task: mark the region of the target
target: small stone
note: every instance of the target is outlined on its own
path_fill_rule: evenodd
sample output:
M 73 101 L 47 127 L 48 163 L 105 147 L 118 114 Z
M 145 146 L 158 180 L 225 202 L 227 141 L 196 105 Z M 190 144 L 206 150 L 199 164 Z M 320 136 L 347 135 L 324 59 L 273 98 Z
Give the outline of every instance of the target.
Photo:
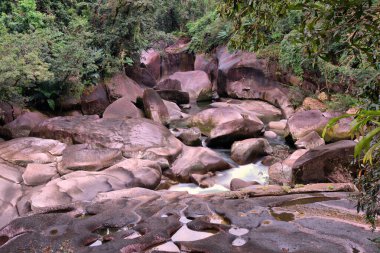
M 271 131 L 265 131 L 264 136 L 264 137 L 269 139 L 273 139 L 277 138 L 277 134 L 275 132 Z
M 329 97 L 327 93 L 326 92 L 322 92 L 318 94 L 318 100 L 320 100 L 322 102 L 328 101 L 329 99 Z

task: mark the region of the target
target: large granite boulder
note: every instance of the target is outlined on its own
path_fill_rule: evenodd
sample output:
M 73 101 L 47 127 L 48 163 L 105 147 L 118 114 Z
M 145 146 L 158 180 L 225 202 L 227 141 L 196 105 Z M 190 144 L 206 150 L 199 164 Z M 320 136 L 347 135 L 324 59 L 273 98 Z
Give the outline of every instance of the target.
M 159 80 L 161 76 L 161 58 L 160 53 L 153 49 L 149 49 L 147 50 L 142 52 L 141 57 L 141 62 L 149 72 L 155 80 Z
M 217 55 L 219 63 L 218 74 L 218 92 L 220 96 L 225 96 L 242 99 L 259 99 L 270 103 L 280 108 L 287 119 L 294 113 L 293 107 L 288 98 L 288 90 L 280 83 L 274 81 L 272 77 L 268 75 L 268 60 L 258 59 L 254 53 L 251 53 L 238 51 L 234 53 L 229 53 L 226 47 L 222 47 L 217 50 Z
M 222 102 L 214 102 L 209 106 L 216 108 L 233 108 L 237 110 L 242 113 L 251 114 L 255 115 L 264 122 L 269 123 L 267 122 L 278 120 L 282 118 L 282 114 L 281 110 L 270 104 L 266 102 L 257 100 L 247 100 L 227 99 L 223 99 Z
M 210 80 L 208 76 L 205 72 L 201 71 L 189 71 L 187 72 L 177 72 L 171 75 L 165 80 L 164 80 L 155 87 L 159 90 L 178 90 L 189 93 L 190 99 L 194 101 L 204 101 L 211 100 L 212 96 L 212 85 Z
M 301 138 L 296 142 L 295 141 L 295 146 L 300 149 L 302 148 L 305 149 L 312 149 L 326 144 L 323 138 L 321 138 L 317 132 L 313 131 Z
M 142 97 L 143 93 L 143 91 L 141 87 L 134 81 L 123 73 L 119 73 L 117 74 L 116 74 L 110 78 L 106 79 L 103 81 L 104 85 L 106 88 L 108 93 L 109 99 L 112 102 L 120 98 L 124 97 L 128 98 L 132 102 L 136 102 L 136 101 L 138 97 Z
M 191 117 L 187 120 L 189 125 L 200 129 L 203 134 L 209 137 L 207 142 L 209 146 L 230 146 L 235 141 L 250 138 L 260 137 L 263 134 L 264 124 L 254 113 L 240 111 L 234 108 L 226 108 L 212 108 L 204 110 Z
M 201 54 L 197 54 L 196 57 L 194 64 L 194 70 L 198 70 L 203 71 L 208 74 L 209 78 L 213 84 L 216 83 L 217 79 L 218 69 L 218 63 L 216 57 L 213 55 Z
M 245 111 L 242 111 L 232 107 L 223 107 L 219 108 L 212 108 L 204 110 L 192 116 L 189 120 L 189 124 L 192 126 L 198 127 L 202 132 L 205 136 L 210 136 L 211 131 L 216 127 L 229 122 L 237 120 L 247 119 L 256 122 L 257 125 L 261 125 L 263 129 L 264 125 L 263 122 L 253 113 Z
M 294 181 L 297 183 L 329 182 L 338 183 L 345 183 L 352 182 L 356 172 L 355 167 L 352 163 L 354 159 L 354 149 L 356 145 L 356 142 L 347 140 L 317 147 L 310 150 L 302 156 L 294 163 L 293 168 Z
M 169 121 L 167 122 L 171 122 L 173 121 L 182 119 L 190 117 L 190 115 L 183 113 L 181 109 L 176 103 L 169 101 L 163 100 L 165 106 L 166 106 L 169 116 Z
M 156 91 L 152 89 L 146 89 L 143 94 L 143 100 L 145 115 L 149 118 L 158 123 L 165 125 L 169 123 L 170 116 L 169 115 L 168 109 L 163 101 Z
M 110 104 L 105 86 L 103 84 L 99 84 L 94 87 L 90 87 L 85 90 L 81 97 L 81 109 L 84 115 L 102 115 L 104 111 L 108 106 Z
M 199 128 L 193 127 L 194 128 L 182 129 L 173 129 L 172 131 L 174 135 L 186 145 L 191 146 L 200 146 L 202 142 L 201 139 L 201 132 Z
M 161 157 L 166 158 L 170 160 L 175 158 L 182 150 L 182 143 L 172 135 L 168 129 L 159 124 L 147 119 L 129 119 L 125 120 L 115 119 L 99 119 L 95 116 L 84 116 L 80 117 L 61 117 L 53 118 L 43 122 L 32 131 L 32 135 L 45 138 L 53 138 L 71 144 L 75 143 L 84 144 L 94 144 L 113 149 L 120 149 L 125 157 L 135 158 L 154 159 Z
M 124 97 L 117 100 L 110 105 L 106 108 L 103 114 L 103 118 L 108 118 L 108 119 L 112 118 L 117 119 L 138 118 L 143 118 L 144 116 L 143 112 L 139 109 L 131 102 L 129 97 Z
M 259 122 L 243 118 L 245 119 L 239 119 L 227 122 L 217 126 L 211 130 L 210 134 L 207 140 L 207 145 L 211 147 L 227 147 L 231 146 L 233 142 L 250 138 L 255 138 L 259 137 L 263 135 L 263 125 Z
M 191 42 L 187 39 L 179 39 L 176 43 L 168 47 L 164 50 L 164 54 L 161 58 L 161 78 L 168 76 L 176 72 L 194 71 L 195 54 L 188 52 L 189 42 Z
M 68 204 L 77 201 L 90 201 L 95 198 L 98 193 L 126 189 L 126 188 L 141 187 L 151 189 L 155 189 L 159 184 L 161 177 L 161 169 L 158 163 L 152 161 L 136 159 L 126 159 L 111 167 L 100 172 L 95 172 L 79 171 L 71 173 L 51 181 L 38 191 L 35 191 L 31 198 L 31 206 L 34 211 L 45 207 L 59 205 Z
M 173 178 L 175 178 L 181 182 L 189 182 L 191 174 L 206 174 L 211 171 L 218 171 L 228 169 L 231 167 L 229 163 L 224 160 L 220 155 L 210 149 L 202 147 L 187 147 L 185 146 L 182 154 L 178 158 L 172 165 L 169 170 L 165 172 L 168 175 Z
M 10 163 L 24 167 L 31 163 L 42 164 L 54 163 L 58 161 L 63 151 L 66 147 L 65 144 L 55 140 L 48 139 L 44 139 L 29 137 L 21 138 L 15 139 L 5 142 L 0 143 L 0 158 Z
M 122 159 L 122 152 L 118 149 L 113 149 L 101 147 L 91 144 L 81 144 L 77 145 L 72 145 L 67 147 L 63 152 L 62 156 L 62 160 L 59 167 L 60 174 L 65 174 L 80 170 L 87 171 L 98 171 L 103 169 L 109 167 L 114 164 L 118 161 Z
M 241 165 L 242 165 L 254 162 L 256 160 L 261 157 L 272 154 L 273 150 L 269 143 L 267 139 L 261 138 L 255 138 L 251 139 L 247 139 L 242 141 L 238 141 L 233 144 L 231 150 L 231 158 L 237 163 Z
M 162 99 L 170 101 L 180 105 L 185 104 L 189 104 L 190 102 L 190 97 L 188 92 L 184 92 L 179 90 L 170 89 L 166 89 L 164 90 L 157 90 L 158 95 L 159 94 Z M 168 81 L 171 79 L 165 79 Z
M 270 166 L 268 171 L 269 177 L 269 182 L 272 184 L 286 185 L 289 186 L 293 184 L 294 183 L 293 170 L 293 166 L 298 159 L 304 155 L 307 151 L 308 150 L 302 149 L 296 151 L 288 157 L 283 161 L 278 162 Z
M 16 118 L 15 120 L 7 124 L 2 127 L 0 127 L 0 136 L 2 136 L 7 139 L 11 139 L 30 136 L 29 135 L 30 131 L 36 126 L 43 121 L 49 118 L 45 115 L 39 112 L 25 112 L 25 113 Z
M 301 111 L 294 114 L 288 121 L 288 128 L 292 138 L 296 141 L 312 132 L 317 132 L 321 136 L 328 122 L 333 118 L 337 117 L 341 115 L 340 113 L 335 113 L 327 112 L 323 113 L 318 110 L 310 110 L 308 111 Z M 349 139 L 351 138 L 350 127 L 350 123 L 352 122 L 352 118 L 348 118 L 342 119 L 333 128 L 329 129 L 326 133 L 325 139 L 327 142 L 334 141 Z

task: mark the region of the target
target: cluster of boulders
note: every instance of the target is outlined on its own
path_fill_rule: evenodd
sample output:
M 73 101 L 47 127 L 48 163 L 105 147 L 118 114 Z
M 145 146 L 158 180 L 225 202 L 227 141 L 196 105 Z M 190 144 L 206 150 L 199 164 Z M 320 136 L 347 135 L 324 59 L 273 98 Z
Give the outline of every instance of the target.
M 287 95 L 287 87 L 273 79 L 268 71 L 268 61 L 258 58 L 252 53 L 239 52 L 229 53 L 226 48 L 219 48 L 213 56 L 189 54 L 186 50 L 186 41 L 180 41 L 166 50 L 167 55 L 163 56 L 154 50 L 149 50 L 143 53 L 141 65 L 125 73 L 119 73 L 86 90 L 80 99 L 69 98 L 61 100 L 58 105 L 64 115 L 71 116 L 49 117 L 39 112 L 23 111 L 4 103 L 0 104 L 0 137 L 9 141 L 0 141 L 0 227 L 19 215 L 56 205 L 66 204 L 78 201 L 91 201 L 100 194 L 135 187 L 141 187 L 154 190 L 159 187 L 161 182 L 169 178 L 178 182 L 194 182 L 205 187 L 204 179 L 214 175 L 215 171 L 225 170 L 235 166 L 209 147 L 231 148 L 231 159 L 239 165 L 260 161 L 269 167 L 269 179 L 272 184 L 289 185 L 325 182 L 344 183 L 350 182 L 356 171 L 350 163 L 355 143 L 350 141 L 349 124 L 351 119 L 345 119 L 327 132 L 325 140 L 320 137 L 328 121 L 339 114 L 316 110 L 294 111 Z M 299 150 L 293 150 L 276 142 L 284 136 Z M 209 101 L 208 107 L 194 112 L 188 109 L 203 101 Z M 247 184 L 235 180 L 233 189 L 244 188 Z M 224 97 L 213 101 L 217 96 Z

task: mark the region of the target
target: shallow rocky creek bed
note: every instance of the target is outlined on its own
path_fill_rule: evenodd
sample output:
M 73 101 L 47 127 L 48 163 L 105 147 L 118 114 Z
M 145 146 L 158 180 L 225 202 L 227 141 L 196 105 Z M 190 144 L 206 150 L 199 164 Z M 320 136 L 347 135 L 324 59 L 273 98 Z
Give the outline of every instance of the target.
M 351 140 L 349 125 L 352 119 L 342 120 L 321 139 L 323 130 L 329 120 L 341 114 L 312 108 L 293 108 L 288 88 L 267 71 L 269 63 L 251 53 L 239 52 L 231 54 L 224 47 L 217 51 L 212 62 L 200 55 L 195 56 L 181 50 L 186 45 L 173 45 L 168 52 L 168 58 L 160 59 L 160 54 L 151 50 L 144 54 L 150 54 L 134 74 L 134 81 L 122 72 L 104 81 L 83 95 L 79 102 L 74 99 L 61 102 L 62 115 L 47 116 L 39 112 L 24 110 L 21 114 L 13 107 L 0 104 L 0 117 L 8 120 L 0 123 L 0 189 L 0 253 L 70 253 L 93 252 L 106 253 L 123 252 L 193 252 L 216 253 L 228 252 L 277 253 L 380 253 L 380 229 L 371 231 L 362 214 L 357 212 L 354 199 L 358 189 L 352 184 L 358 170 L 351 163 L 356 142 Z M 150 70 L 159 70 L 150 76 L 138 77 L 139 73 L 149 74 Z M 5 116 L 1 114 L 7 107 L 10 111 Z

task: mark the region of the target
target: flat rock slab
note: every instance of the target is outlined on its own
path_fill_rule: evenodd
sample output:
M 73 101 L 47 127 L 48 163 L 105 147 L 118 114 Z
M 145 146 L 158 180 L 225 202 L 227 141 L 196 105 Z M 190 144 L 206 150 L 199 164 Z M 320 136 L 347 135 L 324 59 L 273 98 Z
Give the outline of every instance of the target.
M 14 139 L 10 141 L 0 143 L 0 158 L 10 163 L 24 167 L 31 163 L 37 163 L 42 164 L 53 163 L 57 161 L 58 157 L 62 155 L 63 150 L 66 148 L 66 144 L 60 142 L 55 140 L 44 139 L 29 137 Z
M 159 157 L 163 157 L 169 159 L 175 158 L 182 150 L 182 143 L 172 135 L 168 129 L 159 124 L 147 119 L 129 119 L 125 120 L 117 119 L 99 119 L 95 116 L 80 116 L 76 117 L 61 117 L 53 118 L 43 122 L 33 130 L 32 134 L 39 137 L 56 139 L 71 144 L 75 143 L 86 144 L 93 144 L 108 148 L 122 150 L 124 157 L 151 159 L 153 160 Z
M 216 108 L 223 108 L 227 107 L 234 108 L 244 113 L 251 113 L 255 114 L 258 118 L 267 123 L 271 121 L 279 120 L 282 118 L 282 114 L 281 110 L 274 106 L 266 102 L 257 100 L 247 100 L 227 99 L 223 99 L 222 102 L 214 102 L 209 106 Z
M 79 202 L 75 204 L 47 209 L 15 220 L 0 230 L 0 252 L 43 252 L 48 249 L 52 252 L 59 252 L 62 248 L 67 252 L 91 252 L 95 253 L 134 252 L 152 252 L 152 248 L 164 249 L 168 247 L 185 252 L 208 252 L 212 253 L 229 252 L 254 252 L 267 253 L 290 252 L 347 253 L 358 252 L 375 253 L 379 252 L 379 245 L 372 240 L 380 236 L 379 232 L 372 233 L 355 210 L 355 203 L 348 201 L 348 193 L 332 193 L 302 194 L 244 199 L 228 199 L 214 195 L 203 197 L 165 191 L 157 192 L 135 188 L 104 194 L 99 194 L 94 202 Z
M 98 193 L 107 192 L 129 188 L 138 187 L 153 189 L 157 187 L 161 179 L 161 169 L 158 163 L 152 161 L 136 159 L 127 159 L 111 167 L 100 172 L 95 172 L 79 171 L 71 173 L 51 181 L 42 188 L 33 193 L 31 199 L 31 206 L 33 210 L 37 210 L 43 208 L 56 205 L 68 204 L 77 201 L 91 201 Z

